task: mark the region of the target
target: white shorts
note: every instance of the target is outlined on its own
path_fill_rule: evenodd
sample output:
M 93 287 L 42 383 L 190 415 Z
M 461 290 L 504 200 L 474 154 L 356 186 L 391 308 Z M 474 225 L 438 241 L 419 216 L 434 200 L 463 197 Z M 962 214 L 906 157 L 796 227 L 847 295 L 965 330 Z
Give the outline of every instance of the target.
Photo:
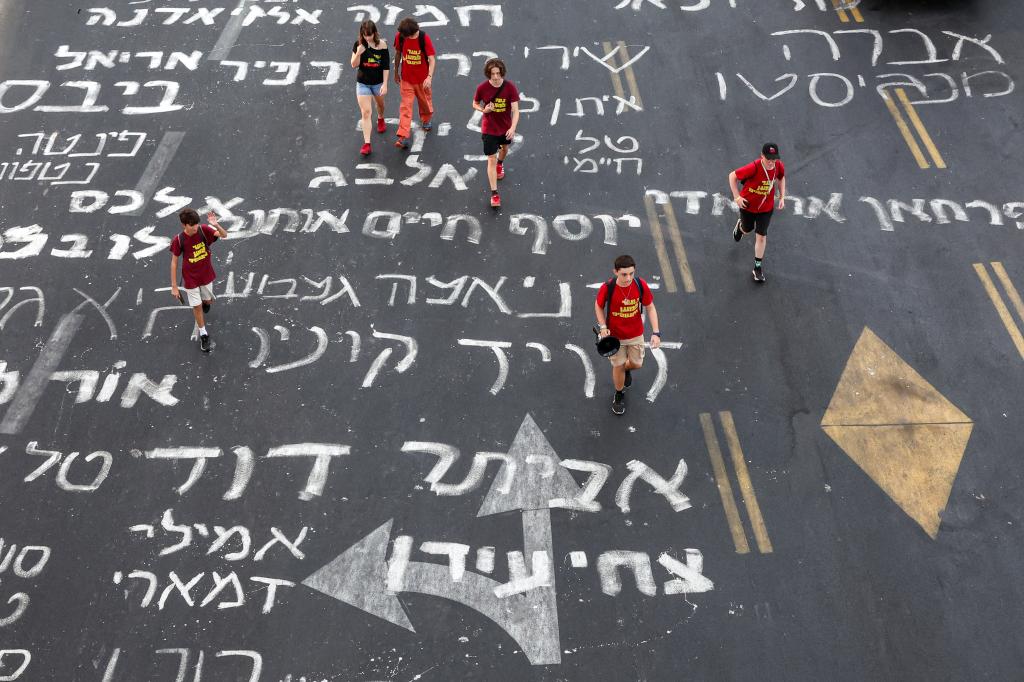
M 212 301 L 214 297 L 211 286 L 212 285 L 209 284 L 190 289 L 184 288 L 180 289 L 186 293 L 188 305 L 192 307 L 200 306 L 203 301 Z

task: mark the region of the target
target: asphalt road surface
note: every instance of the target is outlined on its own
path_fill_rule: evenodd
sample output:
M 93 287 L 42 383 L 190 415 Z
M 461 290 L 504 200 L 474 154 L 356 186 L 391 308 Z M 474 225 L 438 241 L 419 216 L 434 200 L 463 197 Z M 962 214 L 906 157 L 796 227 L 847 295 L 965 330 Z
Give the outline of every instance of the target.
M 1021 424 L 1024 413 L 1024 256 L 1022 7 L 1013 0 L 864 0 L 607 0 L 561 3 L 351 5 L 323 0 L 118 0 L 102 7 L 52 0 L 0 0 L 0 680 L 162 681 L 663 680 L 1017 680 L 1024 662 Z M 363 159 L 350 51 L 361 19 L 375 19 L 389 42 L 400 18 L 414 14 L 437 47 L 433 130 L 414 129 L 412 150 L 395 149 L 398 87 L 386 95 L 387 130 Z M 627 390 L 625 415 L 612 415 L 610 367 L 593 349 L 594 297 L 621 253 L 633 255 L 654 296 L 663 337 Z M 188 310 L 169 296 L 169 249 L 181 207 L 217 212 L 230 237 L 213 244 L 216 300 L 207 318 L 213 352 L 201 353 Z M 729 171 L 755 160 L 766 140 L 780 145 L 789 195 L 770 225 L 762 285 L 752 282 L 752 238 L 734 243 Z M 501 186 L 502 209 L 491 210 L 473 94 L 491 53 L 504 58 L 523 113 Z

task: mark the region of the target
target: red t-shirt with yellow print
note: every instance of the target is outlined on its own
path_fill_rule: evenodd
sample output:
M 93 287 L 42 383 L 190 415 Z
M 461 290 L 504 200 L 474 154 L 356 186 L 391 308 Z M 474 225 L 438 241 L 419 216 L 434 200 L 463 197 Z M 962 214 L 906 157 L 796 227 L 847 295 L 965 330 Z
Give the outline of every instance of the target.
M 606 323 L 612 336 L 621 339 L 627 339 L 643 336 L 644 332 L 644 324 L 641 314 L 641 306 L 647 306 L 653 304 L 653 295 L 646 281 L 641 280 L 644 285 L 644 300 L 640 301 L 640 290 L 635 280 L 629 286 L 623 287 L 613 284 L 610 315 Z M 605 308 L 607 287 L 602 285 L 598 291 L 596 302 L 599 307 Z
M 184 237 L 184 249 L 185 255 L 182 261 L 182 270 L 183 286 L 188 289 L 210 284 L 215 278 L 215 274 L 212 264 L 212 258 L 209 246 L 218 239 L 218 232 L 208 225 L 202 224 L 200 228 L 206 236 L 205 243 L 198 229 L 194 235 L 189 236 L 182 232 L 172 238 L 170 246 L 171 253 L 182 258 L 181 242 Z

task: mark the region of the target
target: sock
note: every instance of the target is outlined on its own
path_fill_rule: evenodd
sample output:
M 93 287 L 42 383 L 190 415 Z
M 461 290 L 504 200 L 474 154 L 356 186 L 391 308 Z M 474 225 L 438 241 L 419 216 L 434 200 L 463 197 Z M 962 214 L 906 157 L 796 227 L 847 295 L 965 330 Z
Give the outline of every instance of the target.
M 498 190 L 491 190 L 492 197 L 498 195 Z
M 755 267 L 757 268 L 761 268 L 762 266 L 762 259 L 756 258 L 755 256 L 754 263 Z
M 207 331 L 205 326 L 201 326 L 203 327 L 199 327 L 199 331 L 200 335 L 207 335 Z
M 497 161 L 497 165 L 499 166 L 503 165 L 503 161 L 502 159 L 498 159 Z

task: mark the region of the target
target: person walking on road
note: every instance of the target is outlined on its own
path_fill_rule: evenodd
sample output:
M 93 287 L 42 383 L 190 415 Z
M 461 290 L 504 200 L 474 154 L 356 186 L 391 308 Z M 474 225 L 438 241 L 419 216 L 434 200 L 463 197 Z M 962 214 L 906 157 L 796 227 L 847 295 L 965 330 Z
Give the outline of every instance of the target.
M 227 232 L 218 222 L 216 214 L 211 211 L 208 215 L 209 225 L 200 223 L 199 215 L 193 208 L 185 208 L 178 214 L 183 231 L 171 240 L 170 248 L 171 256 L 170 274 L 171 278 L 171 295 L 191 307 L 199 334 L 200 345 L 202 352 L 209 352 L 211 348 L 210 336 L 205 325 L 205 314 L 209 312 L 214 299 L 211 286 L 215 278 L 210 248 L 218 239 L 227 237 Z M 184 297 L 179 289 L 177 277 L 178 258 L 183 258 L 181 269 Z
M 754 231 L 755 235 L 753 278 L 755 282 L 765 283 L 763 263 L 768 229 L 774 211 L 776 185 L 779 192 L 778 209 L 784 210 L 786 191 L 785 171 L 776 143 L 765 143 L 760 158 L 731 172 L 727 178 L 734 200 L 739 210 L 739 216 L 733 229 L 734 240 L 739 242 L 745 234 Z
M 371 19 L 361 23 L 359 38 L 352 48 L 351 66 L 357 69 L 357 99 L 361 114 L 361 121 L 364 143 L 360 152 L 364 156 L 371 154 L 371 116 L 374 102 L 376 103 L 377 117 L 376 130 L 382 134 L 386 131 L 384 115 L 390 65 L 390 55 L 387 44 L 380 36 L 375 23 Z
M 413 109 L 413 99 L 417 101 L 422 130 L 429 132 L 432 128 L 430 121 L 433 117 L 432 96 L 432 79 L 436 64 L 435 50 L 430 37 L 420 30 L 418 22 L 410 17 L 406 17 L 399 23 L 395 41 L 395 61 L 394 78 L 396 83 L 400 85 L 400 107 L 399 124 L 395 146 L 406 151 L 409 147 Z
M 625 413 L 625 389 L 632 385 L 632 371 L 642 367 L 645 354 L 644 320 L 641 314 L 641 305 L 645 311 L 652 327 L 651 349 L 660 348 L 661 335 L 658 317 L 650 288 L 645 281 L 636 276 L 636 262 L 630 255 L 621 255 L 614 260 L 614 277 L 600 287 L 595 302 L 595 313 L 601 338 L 612 335 L 620 340 L 620 349 L 609 358 L 612 368 L 612 378 L 615 391 L 611 411 L 618 416 Z
M 483 114 L 481 126 L 484 154 L 487 158 L 487 176 L 491 193 L 490 204 L 492 208 L 500 208 L 501 202 L 496 183 L 505 177 L 503 162 L 514 139 L 519 119 L 519 105 L 520 95 L 515 85 L 505 78 L 507 71 L 504 62 L 497 58 L 491 58 L 485 63 L 484 72 L 487 79 L 479 85 L 474 96 L 473 108 Z

